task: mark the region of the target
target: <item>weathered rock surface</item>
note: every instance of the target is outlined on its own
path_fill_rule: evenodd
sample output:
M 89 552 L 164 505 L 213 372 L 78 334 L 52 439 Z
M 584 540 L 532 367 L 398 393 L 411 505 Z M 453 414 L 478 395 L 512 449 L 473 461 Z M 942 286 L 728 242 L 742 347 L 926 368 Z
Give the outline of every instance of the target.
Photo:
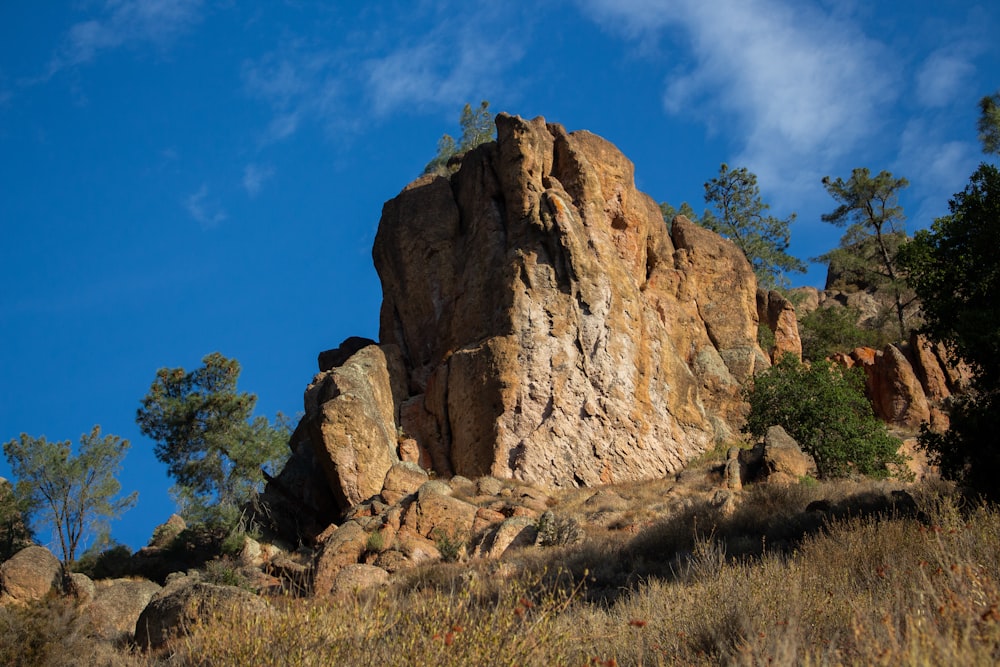
M 772 361 L 776 361 L 782 354 L 791 354 L 801 361 L 802 355 L 802 344 L 798 329 L 796 310 L 793 303 L 776 291 L 757 290 L 757 309 L 760 322 L 766 324 L 774 335 L 774 346 L 769 352 Z
M 350 507 L 380 492 L 387 472 L 398 461 L 396 423 L 396 403 L 393 394 L 390 370 L 396 362 L 394 350 L 369 344 L 348 357 L 341 365 L 319 374 L 306 390 L 304 423 L 308 432 L 309 440 L 322 467 L 335 500 L 341 508 Z
M 43 598 L 51 592 L 62 589 L 63 569 L 59 559 L 43 546 L 28 546 L 18 552 L 0 566 L 0 602 L 26 603 Z
M 154 596 L 139 616 L 133 631 L 137 644 L 145 650 L 162 646 L 169 638 L 181 635 L 189 629 L 200 619 L 205 620 L 214 614 L 231 613 L 238 609 L 240 613 L 262 614 L 267 612 L 267 604 L 262 598 L 241 588 L 197 582 L 179 581 L 166 587 Z
M 817 474 L 816 464 L 812 457 L 804 453 L 796 441 L 781 426 L 772 426 L 767 431 L 763 441 L 752 449 L 739 452 L 738 457 L 742 471 L 742 483 L 758 480 L 765 480 L 769 483 L 786 484 L 796 483 L 804 476 Z
M 86 608 L 86 613 L 92 622 L 95 633 L 102 638 L 114 641 L 131 638 L 140 615 L 155 595 L 162 589 L 158 584 L 144 579 L 117 579 L 97 582 L 93 598 Z
M 862 366 L 866 376 L 866 391 L 876 415 L 888 424 L 915 431 L 924 421 L 937 431 L 948 429 L 948 419 L 943 409 L 946 401 L 953 393 L 964 390 L 963 375 L 968 370 L 949 362 L 944 352 L 921 336 L 913 335 L 908 345 L 888 345 L 880 352 L 870 348 L 857 348 L 849 354 L 835 354 L 834 361 L 847 367 Z
M 405 371 L 399 423 L 439 474 L 515 478 L 546 486 L 590 485 L 659 476 L 679 470 L 686 461 L 737 427 L 745 409 L 738 395 L 739 384 L 768 360 L 757 346 L 756 282 L 748 263 L 732 243 L 679 217 L 669 234 L 655 201 L 635 189 L 632 164 L 610 143 L 587 132 L 567 133 L 561 126 L 501 114 L 497 118 L 498 140 L 467 153 L 454 177 L 422 177 L 385 205 L 373 253 L 384 291 L 380 331 L 381 346 L 399 350 Z

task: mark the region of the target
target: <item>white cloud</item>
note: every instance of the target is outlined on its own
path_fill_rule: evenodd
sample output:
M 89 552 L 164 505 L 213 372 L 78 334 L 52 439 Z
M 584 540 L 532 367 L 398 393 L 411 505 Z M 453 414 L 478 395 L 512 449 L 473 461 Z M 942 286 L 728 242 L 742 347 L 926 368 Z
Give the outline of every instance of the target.
M 342 90 L 347 74 L 341 71 L 341 59 L 328 50 L 313 50 L 295 41 L 255 61 L 244 62 L 242 76 L 245 89 L 251 96 L 261 99 L 271 106 L 274 114 L 265 136 L 266 141 L 278 141 L 293 135 L 299 128 L 303 119 L 318 119 L 325 125 L 333 124 L 342 110 Z
M 376 114 L 387 114 L 400 107 L 451 106 L 476 99 L 486 90 L 495 91 L 503 86 L 503 73 L 522 57 L 524 48 L 521 40 L 526 36 L 506 29 L 492 10 L 450 18 L 437 25 L 434 30 L 386 55 L 370 59 L 366 64 L 368 93 Z
M 803 174 L 803 164 L 815 169 L 855 150 L 879 129 L 883 107 L 893 102 L 901 86 L 893 59 L 884 46 L 866 37 L 858 27 L 811 4 L 774 0 L 740 0 L 713 2 L 698 0 L 579 0 L 587 14 L 635 39 L 653 31 L 669 37 L 668 29 L 680 28 L 685 40 L 674 46 L 691 57 L 668 77 L 664 98 L 667 112 L 701 117 L 708 125 L 728 125 L 732 136 L 743 138 L 738 161 L 751 167 L 765 183 L 803 184 L 815 180 L 817 173 Z
M 255 198 L 259 193 L 264 182 L 270 179 L 274 174 L 274 169 L 269 166 L 250 163 L 245 166 L 243 179 L 242 183 L 245 190 L 250 198 Z
M 187 197 L 184 202 L 184 206 L 193 219 L 206 229 L 214 228 L 226 220 L 228 215 L 218 202 L 209 198 L 209 191 L 207 185 L 203 184 L 198 191 Z
M 373 116 L 384 116 L 400 109 L 451 108 L 492 95 L 509 84 L 503 76 L 521 59 L 529 33 L 524 9 L 455 3 L 416 3 L 398 6 L 390 21 L 367 26 L 364 35 L 344 35 L 341 44 L 317 46 L 302 39 L 289 39 L 273 52 L 243 65 L 243 83 L 248 94 L 266 102 L 273 111 L 265 138 L 268 142 L 286 139 L 311 122 L 321 125 L 328 133 L 351 132 Z M 425 25 L 432 26 L 425 30 L 413 27 Z
M 139 43 L 150 43 L 163 47 L 201 20 L 202 0 L 107 0 L 99 17 L 77 23 L 70 28 L 62 46 L 50 63 L 48 76 L 61 69 L 90 62 L 102 51 Z
M 922 105 L 930 107 L 944 107 L 953 103 L 957 95 L 968 88 L 968 79 L 974 74 L 975 68 L 967 57 L 967 53 L 951 48 L 942 48 L 930 54 L 917 73 L 917 99 Z

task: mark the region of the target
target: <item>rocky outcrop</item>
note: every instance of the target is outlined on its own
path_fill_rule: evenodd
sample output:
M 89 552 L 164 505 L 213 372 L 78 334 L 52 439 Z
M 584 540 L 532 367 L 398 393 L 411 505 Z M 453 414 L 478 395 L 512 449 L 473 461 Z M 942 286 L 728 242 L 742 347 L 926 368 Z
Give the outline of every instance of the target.
M 152 599 L 162 589 L 158 584 L 144 579 L 117 579 L 97 582 L 93 598 L 86 607 L 86 612 L 92 623 L 92 628 L 96 635 L 108 640 L 117 641 L 131 639 L 140 615 Z
M 860 366 L 865 371 L 867 395 L 871 401 L 876 416 L 892 425 L 910 430 L 915 430 L 927 422 L 933 430 L 942 431 L 948 429 L 948 420 L 945 409 L 952 394 L 968 387 L 968 370 L 964 365 L 951 363 L 941 346 L 930 343 L 924 337 L 914 334 L 907 345 L 888 345 L 880 351 L 869 348 L 857 348 L 849 354 L 835 354 L 834 361 L 846 367 Z
M 404 371 L 398 426 L 417 443 L 421 456 L 439 475 L 494 476 L 559 487 L 656 477 L 679 470 L 686 461 L 738 427 L 745 409 L 739 397 L 740 383 L 769 361 L 757 345 L 756 281 L 744 256 L 733 244 L 679 216 L 669 232 L 653 199 L 635 190 L 632 165 L 612 144 L 588 132 L 567 133 L 561 126 L 501 114 L 497 117 L 498 139 L 466 154 L 456 175 L 419 178 L 384 207 L 373 253 L 384 291 L 379 337 L 383 349 L 398 350 Z M 385 475 L 391 456 L 380 461 L 378 474 Z
M 191 577 L 182 577 L 171 582 L 151 599 L 139 616 L 134 629 L 135 640 L 142 649 L 147 650 L 161 647 L 170 639 L 188 632 L 200 621 L 207 621 L 219 614 L 232 613 L 237 610 L 243 613 L 260 615 L 268 612 L 267 603 L 260 597 L 240 588 L 200 582 Z
M 736 459 L 739 463 L 741 484 L 736 484 L 729 481 L 728 485 L 731 490 L 740 488 L 742 484 L 754 481 L 765 481 L 778 484 L 794 484 L 807 475 L 816 476 L 817 469 L 814 459 L 808 454 L 804 453 L 797 442 L 780 426 L 772 426 L 767 431 L 763 440 L 752 449 L 739 451 Z
M 63 590 L 63 569 L 59 559 L 43 546 L 29 546 L 19 551 L 0 566 L 0 603 L 12 602 L 22 604 L 41 599 L 51 592 Z
M 781 294 L 774 290 L 767 292 L 758 289 L 757 296 L 757 305 L 758 317 L 761 323 L 766 325 L 774 336 L 774 344 L 770 351 L 771 361 L 776 361 L 781 355 L 791 354 L 801 361 L 802 355 L 802 344 L 798 329 L 796 310 L 793 304 Z

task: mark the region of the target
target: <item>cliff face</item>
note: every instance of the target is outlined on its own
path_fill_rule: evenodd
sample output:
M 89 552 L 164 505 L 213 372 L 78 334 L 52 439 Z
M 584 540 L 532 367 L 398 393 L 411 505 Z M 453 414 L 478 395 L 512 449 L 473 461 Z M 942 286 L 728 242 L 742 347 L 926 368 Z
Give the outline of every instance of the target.
M 612 144 L 588 132 L 567 133 L 561 126 L 501 114 L 497 118 L 498 140 L 465 154 L 457 174 L 420 178 L 384 206 L 373 254 L 383 288 L 380 334 L 382 349 L 401 358 L 393 392 L 398 398 L 396 425 L 417 442 L 420 458 L 442 475 L 495 475 L 550 486 L 590 485 L 665 475 L 739 427 L 744 407 L 739 398 L 740 383 L 768 360 L 757 344 L 756 282 L 748 262 L 731 243 L 678 217 L 669 232 L 654 201 L 634 188 L 633 166 Z

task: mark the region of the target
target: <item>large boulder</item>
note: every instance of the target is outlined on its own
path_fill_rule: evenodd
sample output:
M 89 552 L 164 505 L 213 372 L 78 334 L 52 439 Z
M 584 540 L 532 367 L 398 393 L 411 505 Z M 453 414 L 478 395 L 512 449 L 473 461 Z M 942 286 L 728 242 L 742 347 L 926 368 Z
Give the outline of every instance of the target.
M 135 625 L 134 634 L 137 644 L 145 650 L 159 648 L 171 639 L 187 632 L 199 621 L 209 621 L 216 615 L 230 613 L 238 609 L 243 613 L 267 614 L 268 608 L 263 599 L 241 588 L 199 582 L 179 581 L 166 587 L 154 596 L 138 617 Z
M 130 639 L 135 630 L 140 615 L 155 595 L 160 592 L 161 586 L 151 581 L 143 579 L 117 579 L 96 582 L 94 596 L 86 607 L 86 612 L 91 621 L 95 633 L 102 638 L 114 641 Z
M 61 562 L 47 548 L 35 545 L 27 547 L 19 551 L 0 566 L 0 603 L 9 602 L 26 603 L 43 598 L 51 592 L 61 590 L 63 582 L 63 570 Z
M 403 369 L 398 426 L 418 443 L 421 455 L 441 475 L 512 477 L 545 486 L 567 487 L 655 477 L 678 471 L 690 459 L 739 427 L 746 408 L 738 395 L 741 383 L 769 361 L 757 345 L 756 279 L 744 256 L 731 242 L 678 216 L 668 229 L 654 200 L 634 188 L 633 166 L 612 144 L 586 131 L 568 133 L 559 125 L 501 114 L 496 117 L 498 140 L 467 153 L 453 177 L 426 176 L 412 183 L 384 207 L 372 255 L 384 290 L 379 333 L 382 349 L 398 350 Z M 393 457 L 381 456 L 371 474 L 385 476 Z M 381 451 L 393 444 L 373 427 L 370 432 Z M 368 383 L 384 382 L 386 372 L 370 364 L 380 377 Z
M 371 344 L 360 348 L 345 359 L 335 358 L 327 362 L 342 361 L 341 365 L 333 367 L 317 375 L 305 394 L 305 415 L 302 421 L 309 442 L 324 474 L 338 508 L 345 509 L 380 493 L 388 470 L 398 461 L 396 418 L 398 400 L 393 393 L 393 374 L 398 375 L 398 353 L 390 347 Z

